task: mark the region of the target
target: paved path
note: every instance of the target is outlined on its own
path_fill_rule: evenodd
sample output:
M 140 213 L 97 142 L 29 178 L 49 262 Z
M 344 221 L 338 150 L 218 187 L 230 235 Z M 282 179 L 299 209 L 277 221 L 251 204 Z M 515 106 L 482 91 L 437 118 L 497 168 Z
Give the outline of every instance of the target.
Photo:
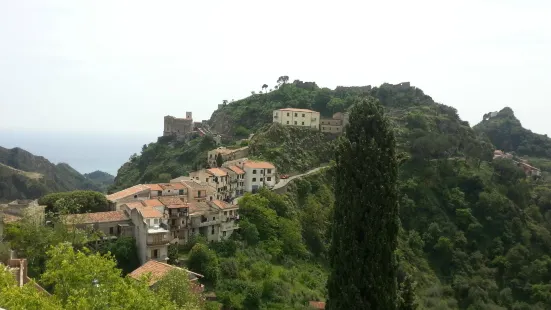
M 322 166 L 308 171 L 302 174 L 292 176 L 286 179 L 280 179 L 280 180 L 272 189 L 272 190 L 276 190 L 281 188 L 285 186 L 291 181 L 294 179 L 303 177 L 304 176 L 311 174 L 318 171 L 323 168 L 327 167 L 327 164 L 326 166 Z

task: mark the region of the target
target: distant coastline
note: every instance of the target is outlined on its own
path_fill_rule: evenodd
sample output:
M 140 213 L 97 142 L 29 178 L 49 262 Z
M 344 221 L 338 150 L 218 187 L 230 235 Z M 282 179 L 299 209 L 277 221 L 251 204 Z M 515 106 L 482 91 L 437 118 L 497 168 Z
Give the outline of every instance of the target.
M 141 152 L 142 145 L 155 142 L 159 133 L 132 133 L 124 132 L 120 133 L 96 132 L 73 132 L 51 131 L 20 130 L 0 129 L 0 146 L 7 148 L 20 147 L 38 156 L 42 156 L 54 163 L 67 163 L 81 173 L 88 173 L 98 170 L 106 172 L 116 176 L 118 170 L 129 158 L 132 154 Z

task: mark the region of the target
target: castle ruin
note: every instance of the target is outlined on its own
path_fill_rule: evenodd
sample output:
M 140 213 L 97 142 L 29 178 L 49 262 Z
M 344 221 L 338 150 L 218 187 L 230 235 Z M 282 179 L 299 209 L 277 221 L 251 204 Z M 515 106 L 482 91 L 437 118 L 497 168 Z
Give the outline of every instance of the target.
M 194 129 L 194 124 L 192 116 L 192 112 L 186 112 L 186 118 L 176 118 L 169 115 L 164 117 L 164 127 L 163 136 L 170 136 L 174 135 L 180 137 L 188 135 L 192 133 Z

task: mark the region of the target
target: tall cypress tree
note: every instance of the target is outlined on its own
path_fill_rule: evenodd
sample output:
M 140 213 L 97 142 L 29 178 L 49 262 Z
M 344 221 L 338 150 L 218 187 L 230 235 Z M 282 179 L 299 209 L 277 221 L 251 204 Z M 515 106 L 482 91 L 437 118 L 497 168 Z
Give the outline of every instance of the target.
M 336 152 L 335 208 L 332 230 L 332 242 L 329 255 L 330 259 L 331 273 L 328 280 L 328 294 L 327 309 L 375 309 L 388 310 L 396 309 L 397 294 L 396 269 L 394 254 L 397 244 L 398 227 L 397 172 L 398 166 L 395 151 L 395 138 L 390 124 L 377 100 L 373 98 L 367 98 L 355 104 L 350 113 L 349 124 Z

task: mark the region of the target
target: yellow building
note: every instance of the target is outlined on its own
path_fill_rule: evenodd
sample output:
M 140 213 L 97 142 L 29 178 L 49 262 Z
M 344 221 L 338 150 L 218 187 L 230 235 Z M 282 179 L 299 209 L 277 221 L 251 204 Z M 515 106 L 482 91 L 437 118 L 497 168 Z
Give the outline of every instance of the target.
M 290 108 L 283 108 L 285 109 L 273 110 L 273 123 L 279 123 L 286 126 L 295 126 L 309 128 L 319 130 L 320 114 L 319 112 L 314 111 L 306 109 Z

